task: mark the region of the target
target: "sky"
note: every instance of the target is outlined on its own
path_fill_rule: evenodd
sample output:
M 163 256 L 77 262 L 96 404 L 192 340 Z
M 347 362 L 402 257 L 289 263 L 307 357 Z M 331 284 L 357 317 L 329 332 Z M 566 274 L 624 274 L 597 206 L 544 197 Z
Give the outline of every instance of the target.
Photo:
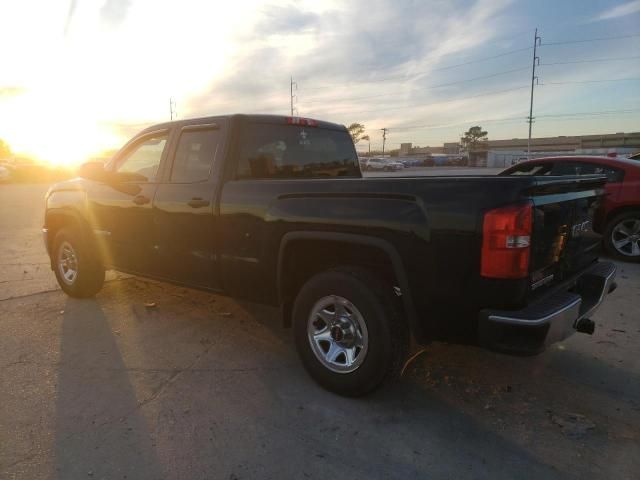
M 2 60 L 0 72 L 0 135 L 17 153 L 60 164 L 76 164 L 121 145 L 142 128 L 170 119 L 170 97 L 175 100 L 177 119 L 232 113 L 290 114 L 290 83 L 293 76 L 296 114 L 345 124 L 364 123 L 374 150 L 382 145 L 382 128 L 387 128 L 387 148 L 397 148 L 402 141 L 430 147 L 458 139 L 471 125 L 482 125 L 491 139 L 526 138 L 535 27 L 540 35 L 538 81 L 534 91 L 534 137 L 640 131 L 640 0 L 370 0 L 230 1 L 76 0 L 0 1 Z

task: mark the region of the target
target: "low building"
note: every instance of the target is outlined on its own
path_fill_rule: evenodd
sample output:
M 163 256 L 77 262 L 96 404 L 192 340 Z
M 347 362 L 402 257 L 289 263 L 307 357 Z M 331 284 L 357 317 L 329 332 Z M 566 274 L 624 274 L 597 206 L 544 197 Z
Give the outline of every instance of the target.
M 444 153 L 449 154 L 456 155 L 460 154 L 461 148 L 461 146 L 459 142 L 445 142 L 443 146 Z
M 428 155 L 433 154 L 442 154 L 447 153 L 444 146 L 442 147 L 432 147 L 428 146 L 424 147 L 413 147 L 412 142 L 406 143 L 401 143 L 399 153 L 400 156 Z
M 506 167 L 523 160 L 545 156 L 562 155 L 593 155 L 628 156 L 633 153 L 640 151 L 640 132 L 627 133 L 622 132 L 613 134 L 547 137 L 531 138 L 530 154 L 527 153 L 528 145 L 528 139 L 490 140 L 477 145 L 469 152 L 461 152 L 460 142 L 445 142 L 442 147 L 413 147 L 412 143 L 401 143 L 400 148 L 400 156 L 412 156 L 442 154 L 453 155 L 465 155 L 468 159 L 468 166 L 489 167 Z
M 579 150 L 621 148 L 640 149 L 640 132 L 634 132 L 628 133 L 621 132 L 621 133 L 596 135 L 566 136 L 531 138 L 531 152 L 575 152 Z M 517 138 L 509 140 L 490 140 L 486 143 L 488 151 L 511 150 L 511 151 L 520 150 L 527 151 L 528 145 L 528 139 L 522 139 Z

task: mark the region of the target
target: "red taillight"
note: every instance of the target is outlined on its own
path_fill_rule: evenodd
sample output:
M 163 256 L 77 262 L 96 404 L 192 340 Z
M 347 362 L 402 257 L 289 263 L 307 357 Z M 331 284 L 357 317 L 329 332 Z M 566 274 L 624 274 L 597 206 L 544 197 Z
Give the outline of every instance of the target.
M 532 205 L 529 203 L 493 209 L 485 213 L 483 224 L 483 237 L 481 263 L 481 273 L 482 277 L 507 279 L 524 278 L 528 276 L 530 253 L 530 244 L 532 228 Z

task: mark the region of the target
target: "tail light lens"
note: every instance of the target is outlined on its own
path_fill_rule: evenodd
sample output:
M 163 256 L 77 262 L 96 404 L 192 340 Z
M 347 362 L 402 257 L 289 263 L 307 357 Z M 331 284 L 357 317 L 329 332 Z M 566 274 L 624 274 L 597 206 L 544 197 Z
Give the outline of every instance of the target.
M 530 255 L 530 247 L 532 227 L 532 204 L 528 203 L 499 208 L 488 211 L 484 216 L 483 227 L 483 237 L 481 261 L 481 273 L 482 277 L 506 279 L 524 278 L 528 276 Z

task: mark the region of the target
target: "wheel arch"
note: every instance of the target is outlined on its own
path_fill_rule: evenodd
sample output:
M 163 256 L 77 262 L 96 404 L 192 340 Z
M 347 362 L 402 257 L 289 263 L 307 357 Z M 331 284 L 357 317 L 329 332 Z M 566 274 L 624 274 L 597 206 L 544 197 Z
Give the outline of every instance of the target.
M 392 285 L 400 288 L 401 294 L 400 299 L 411 333 L 417 338 L 422 338 L 423 331 L 418 321 L 414 304 L 411 295 L 408 278 L 401 258 L 396 248 L 386 240 L 366 235 L 333 232 L 303 231 L 287 232 L 281 239 L 278 255 L 276 280 L 278 301 L 282 311 L 282 319 L 284 327 L 290 327 L 293 300 L 304 282 L 314 274 L 332 267 L 347 265 L 356 265 L 393 275 Z M 337 257 L 317 255 L 322 251 L 326 251 L 330 245 L 343 248 Z M 300 257 L 302 248 L 309 248 L 304 253 L 305 258 L 312 258 L 300 268 L 297 264 L 294 272 L 292 263 Z M 372 261 L 362 261 L 370 258 L 375 254 L 376 258 Z M 359 255 L 352 256 L 355 251 Z
M 611 210 L 607 214 L 605 218 L 605 223 L 604 228 L 608 227 L 609 222 L 617 216 L 623 214 L 636 211 L 640 213 L 640 204 L 632 204 L 628 205 L 624 205 Z
M 69 227 L 74 228 L 78 228 L 85 239 L 91 239 L 91 230 L 87 221 L 76 210 L 66 208 L 64 209 L 54 209 L 48 210 L 45 214 L 45 227 L 47 230 L 46 243 L 47 251 L 51 253 L 54 240 L 57 234 L 61 229 Z M 51 267 L 53 270 L 53 263 Z

